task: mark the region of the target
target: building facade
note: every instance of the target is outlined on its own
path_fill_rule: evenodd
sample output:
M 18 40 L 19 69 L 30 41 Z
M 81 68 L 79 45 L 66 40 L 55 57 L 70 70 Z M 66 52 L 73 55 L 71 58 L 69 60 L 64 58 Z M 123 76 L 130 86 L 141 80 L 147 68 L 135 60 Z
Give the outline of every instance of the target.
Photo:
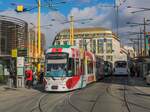
M 117 61 L 117 57 L 120 53 L 120 41 L 118 37 L 110 30 L 104 28 L 98 27 L 94 28 L 80 28 L 74 29 L 74 45 L 78 46 L 80 48 L 85 48 L 83 49 L 88 50 L 94 53 L 98 56 L 105 60 L 105 61 L 109 61 L 113 63 L 116 59 Z M 54 41 L 53 44 L 58 45 L 65 44 L 69 44 L 69 39 L 70 33 L 69 29 L 67 29 L 62 31 L 56 36 Z
M 31 65 L 31 67 L 35 65 L 40 60 L 42 60 L 44 59 L 45 41 L 45 36 L 42 32 L 41 35 L 41 55 L 40 59 L 37 56 L 37 48 L 38 48 L 37 44 L 38 42 L 37 37 L 37 33 L 34 29 L 30 29 L 28 26 L 28 23 L 20 19 L 12 17 L 4 16 L 0 16 L 0 83 L 5 76 L 5 74 L 9 75 L 10 70 L 9 70 L 10 68 L 15 71 L 16 75 L 17 73 L 17 57 L 24 57 L 25 61 L 25 64 Z M 14 51 L 16 51 L 14 56 L 13 50 Z M 7 71 L 7 73 L 4 72 Z
M 14 49 L 19 48 L 17 49 L 21 48 L 19 49 L 23 48 L 26 48 L 27 41 L 28 25 L 25 21 L 15 18 L 11 17 L 4 16 L 0 16 L 0 56 L 2 57 L 11 56 L 11 50 Z
M 6 81 L 6 78 L 8 78 L 10 74 L 11 75 L 15 73 L 16 75 L 16 58 L 13 57 L 14 56 L 16 57 L 18 52 L 19 56 L 20 55 L 22 55 L 22 54 L 27 56 L 27 49 L 26 45 L 27 45 L 28 30 L 28 26 L 27 22 L 24 21 L 16 18 L 5 16 L 1 15 L 0 18 L 0 82 Z M 15 55 L 12 56 L 12 51 L 15 51 Z M 16 51 L 20 50 L 19 52 Z

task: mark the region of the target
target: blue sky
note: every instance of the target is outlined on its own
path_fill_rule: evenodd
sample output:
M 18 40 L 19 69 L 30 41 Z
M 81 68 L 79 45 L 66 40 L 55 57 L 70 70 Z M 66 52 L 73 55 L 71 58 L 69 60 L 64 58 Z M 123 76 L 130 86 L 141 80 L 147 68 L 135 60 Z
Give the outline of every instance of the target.
M 56 3 L 55 2 L 66 1 L 66 3 L 64 4 L 60 4 L 55 7 L 56 8 L 57 8 L 59 12 L 60 12 L 66 16 L 67 16 L 70 11 L 73 7 L 77 7 L 82 10 L 83 9 L 86 7 L 89 7 L 94 6 L 100 3 L 105 4 L 114 4 L 114 0 L 51 0 L 53 1 L 52 4 Z M 25 7 L 30 8 L 33 6 L 31 5 L 36 5 L 36 0 L 1 0 L 0 2 L 1 8 L 0 6 L 0 10 L 9 10 L 13 9 L 11 10 L 15 9 L 15 6 L 12 6 L 11 3 L 19 4 L 23 4 Z M 50 11 L 50 9 L 49 8 L 45 8 L 43 7 L 41 11 L 44 13 L 46 13 Z M 41 0 L 42 5 L 43 4 L 46 4 L 48 0 Z M 37 10 L 33 10 L 32 12 L 31 10 L 31 14 L 33 12 L 37 12 Z
M 52 24 L 52 27 L 49 29 L 42 29 L 43 33 L 45 33 L 47 41 L 47 46 L 49 46 L 50 42 L 54 39 L 55 35 L 60 31 L 64 29 L 69 28 L 69 24 L 60 24 L 65 20 L 69 20 L 70 15 L 73 15 L 75 20 L 80 19 L 93 18 L 93 21 L 87 22 L 85 23 L 87 24 L 76 23 L 73 25 L 77 28 L 84 27 L 103 27 L 112 30 L 115 34 L 116 30 L 116 13 L 114 7 L 101 7 L 101 5 L 114 5 L 114 0 L 64 0 L 67 1 L 67 3 L 66 4 L 62 4 L 56 7 L 56 8 L 60 9 L 56 12 L 56 11 L 49 10 L 48 8 L 42 8 L 41 19 L 41 25 Z M 123 43 L 127 43 L 126 39 L 130 37 L 123 34 L 127 33 L 125 32 L 131 31 L 135 31 L 135 32 L 139 31 L 139 27 L 135 28 L 128 27 L 130 26 L 125 23 L 129 22 L 143 22 L 143 18 L 145 17 L 150 20 L 150 11 L 143 12 L 141 13 L 133 14 L 130 12 L 138 9 L 128 9 L 127 6 L 143 7 L 148 8 L 150 3 L 150 0 L 115 0 L 122 4 L 119 8 L 119 20 L 118 24 L 119 28 L 119 36 Z M 22 13 L 17 13 L 14 11 L 15 7 L 10 4 L 13 3 L 22 4 L 26 7 L 31 8 L 32 5 L 36 5 L 36 0 L 0 0 L 0 15 L 4 15 L 14 17 L 25 20 L 26 22 L 30 23 L 34 23 L 35 27 L 37 24 L 37 9 L 30 12 Z M 63 1 L 63 0 L 51 0 L 54 2 L 58 2 Z M 41 0 L 42 4 L 43 3 L 50 0 Z M 53 18 L 59 21 L 51 21 Z M 150 31 L 150 27 L 147 26 L 147 30 Z

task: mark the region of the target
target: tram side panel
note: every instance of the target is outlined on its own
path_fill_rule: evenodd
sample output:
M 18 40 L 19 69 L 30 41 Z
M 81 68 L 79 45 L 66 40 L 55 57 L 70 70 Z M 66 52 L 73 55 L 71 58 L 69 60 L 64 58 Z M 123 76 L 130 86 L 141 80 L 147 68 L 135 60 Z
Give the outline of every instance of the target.
M 94 54 L 93 54 L 90 52 L 86 52 L 85 59 L 85 66 L 84 64 L 85 68 L 85 75 L 87 82 L 87 84 L 91 83 L 96 81 L 95 69 L 94 66 L 95 68 L 94 62 L 95 62 L 94 58 Z

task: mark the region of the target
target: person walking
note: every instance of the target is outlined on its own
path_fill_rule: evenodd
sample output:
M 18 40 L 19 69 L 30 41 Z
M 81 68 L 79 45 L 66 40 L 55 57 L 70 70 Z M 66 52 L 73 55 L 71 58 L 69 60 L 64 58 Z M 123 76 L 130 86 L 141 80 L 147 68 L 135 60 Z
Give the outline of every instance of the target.
M 130 73 L 131 77 L 134 77 L 135 75 L 135 68 L 133 64 L 130 68 Z
M 38 79 L 36 71 L 34 71 L 33 74 L 33 81 L 32 82 L 33 86 L 36 85 L 37 85 Z
M 32 84 L 33 77 L 33 73 L 31 69 L 29 69 L 25 71 L 26 79 L 26 85 L 28 88 L 29 90 L 31 88 Z
M 43 83 L 44 73 L 41 69 L 40 76 L 40 84 L 42 84 Z

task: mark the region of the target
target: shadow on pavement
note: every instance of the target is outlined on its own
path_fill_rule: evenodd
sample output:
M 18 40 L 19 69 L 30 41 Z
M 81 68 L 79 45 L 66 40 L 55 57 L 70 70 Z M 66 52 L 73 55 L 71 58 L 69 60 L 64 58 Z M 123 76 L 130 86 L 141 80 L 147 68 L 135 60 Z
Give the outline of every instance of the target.
M 144 87 L 149 88 L 150 86 L 150 85 L 146 84 L 145 78 L 144 80 L 142 77 L 137 77 L 123 76 L 109 76 L 111 77 L 106 77 L 102 80 L 98 81 L 100 82 L 107 83 L 115 84 L 124 85 L 125 84 L 129 86 Z

